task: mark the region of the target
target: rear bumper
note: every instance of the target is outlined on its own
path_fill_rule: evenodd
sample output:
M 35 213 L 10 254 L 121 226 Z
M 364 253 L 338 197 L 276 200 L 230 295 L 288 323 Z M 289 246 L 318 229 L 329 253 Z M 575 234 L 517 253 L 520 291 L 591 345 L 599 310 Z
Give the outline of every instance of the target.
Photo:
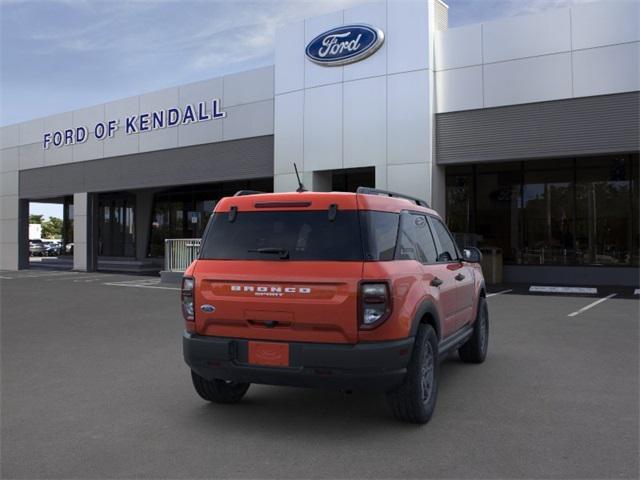
M 399 385 L 404 379 L 414 340 L 412 337 L 395 341 L 349 345 L 339 344 L 289 343 L 290 367 L 277 367 L 252 365 L 248 363 L 248 340 L 242 339 L 204 336 L 183 332 L 183 349 L 185 361 L 194 372 L 207 379 L 219 379 L 262 384 L 385 392 Z

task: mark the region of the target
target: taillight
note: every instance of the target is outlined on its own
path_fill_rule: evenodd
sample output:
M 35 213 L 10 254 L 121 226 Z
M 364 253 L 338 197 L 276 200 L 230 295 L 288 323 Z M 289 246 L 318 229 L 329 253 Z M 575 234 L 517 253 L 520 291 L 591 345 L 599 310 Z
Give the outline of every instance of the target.
M 375 328 L 387 319 L 391 311 L 391 298 L 388 283 L 382 282 L 360 284 L 359 300 L 360 329 L 366 329 Z
M 182 311 L 184 319 L 187 321 L 193 322 L 195 318 L 194 317 L 194 291 L 195 279 L 191 277 L 183 277 L 182 282 L 181 295 Z

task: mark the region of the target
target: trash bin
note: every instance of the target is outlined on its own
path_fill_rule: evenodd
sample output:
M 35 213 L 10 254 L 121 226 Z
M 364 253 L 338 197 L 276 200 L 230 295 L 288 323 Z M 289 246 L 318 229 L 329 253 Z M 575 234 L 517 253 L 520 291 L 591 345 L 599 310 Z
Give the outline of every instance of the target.
M 495 284 L 502 283 L 503 279 L 503 256 L 501 248 L 497 247 L 480 247 L 483 256 L 481 264 L 482 270 L 486 283 L 491 284 Z

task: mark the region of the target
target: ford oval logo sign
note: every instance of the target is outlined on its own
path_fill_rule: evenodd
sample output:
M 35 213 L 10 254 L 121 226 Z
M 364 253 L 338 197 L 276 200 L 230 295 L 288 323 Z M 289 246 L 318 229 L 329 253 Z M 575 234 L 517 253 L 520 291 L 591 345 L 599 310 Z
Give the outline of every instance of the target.
M 384 34 L 382 30 L 366 25 L 358 24 L 339 27 L 323 33 L 312 40 L 306 47 L 306 55 L 311 61 L 324 66 L 339 66 L 359 61 L 374 53 L 384 43 Z

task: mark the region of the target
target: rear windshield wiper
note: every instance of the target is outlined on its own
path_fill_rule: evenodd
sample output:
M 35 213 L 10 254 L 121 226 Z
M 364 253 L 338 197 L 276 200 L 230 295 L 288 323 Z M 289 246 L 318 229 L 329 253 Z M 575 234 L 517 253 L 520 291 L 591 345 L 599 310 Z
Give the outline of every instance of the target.
M 263 248 L 253 249 L 249 249 L 248 252 L 253 253 L 274 254 L 278 254 L 280 257 L 280 259 L 289 259 L 289 252 L 287 249 L 275 247 L 265 247 Z

